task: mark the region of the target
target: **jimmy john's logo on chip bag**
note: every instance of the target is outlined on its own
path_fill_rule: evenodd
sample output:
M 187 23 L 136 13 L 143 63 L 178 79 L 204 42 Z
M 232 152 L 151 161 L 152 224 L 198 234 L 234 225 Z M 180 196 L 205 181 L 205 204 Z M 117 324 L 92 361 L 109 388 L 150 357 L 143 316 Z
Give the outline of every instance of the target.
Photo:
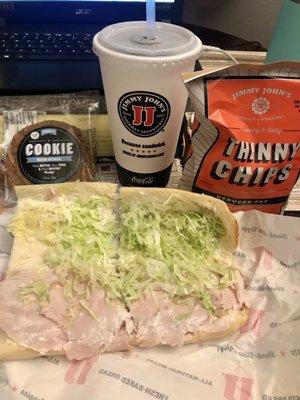
M 253 100 L 251 107 L 254 114 L 258 114 L 259 115 L 264 114 L 269 111 L 270 107 L 270 102 L 267 98 L 263 97 L 258 97 Z
M 158 94 L 145 91 L 139 92 L 130 92 L 125 94 L 119 99 L 118 106 L 118 110 L 119 116 L 125 128 L 133 134 L 140 137 L 150 137 L 159 133 L 163 130 L 169 119 L 170 113 L 170 104 L 166 98 Z

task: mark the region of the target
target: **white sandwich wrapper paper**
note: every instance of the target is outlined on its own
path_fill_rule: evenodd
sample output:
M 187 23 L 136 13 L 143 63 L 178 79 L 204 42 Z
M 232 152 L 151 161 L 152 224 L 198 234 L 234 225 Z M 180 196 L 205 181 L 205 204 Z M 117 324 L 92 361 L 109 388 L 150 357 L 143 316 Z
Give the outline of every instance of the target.
M 109 400 L 113 399 L 132 400 L 179 400 L 183 399 L 194 400 L 300 400 L 300 219 L 251 211 L 235 213 L 239 223 L 239 248 L 236 254 L 236 260 L 244 271 L 251 308 L 250 319 L 240 331 L 228 338 L 199 345 L 188 345 L 181 348 L 159 347 L 152 349 L 134 349 L 128 353 L 109 353 L 82 361 L 69 361 L 64 357 L 43 357 L 33 360 L 0 362 L 0 400 L 26 399 L 35 400 Z M 11 239 L 2 227 L 0 231 L 1 250 L 8 250 L 11 244 Z M 6 226 L 7 216 L 0 219 L 0 226 Z

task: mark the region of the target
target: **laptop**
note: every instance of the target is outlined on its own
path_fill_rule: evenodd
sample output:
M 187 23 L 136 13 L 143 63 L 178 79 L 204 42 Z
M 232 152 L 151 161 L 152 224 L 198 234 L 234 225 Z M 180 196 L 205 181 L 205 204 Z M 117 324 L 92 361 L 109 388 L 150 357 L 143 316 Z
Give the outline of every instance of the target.
M 128 0 L 53 0 L 47 1 L 41 0 L 29 1 L 25 0 L 5 1 L 0 0 L 0 93 L 34 93 L 98 89 L 103 91 L 98 60 L 92 51 L 92 41 L 94 34 L 109 24 L 124 21 L 145 19 L 145 0 L 134 1 Z M 182 0 L 158 0 L 157 5 L 157 20 L 180 24 L 182 21 Z

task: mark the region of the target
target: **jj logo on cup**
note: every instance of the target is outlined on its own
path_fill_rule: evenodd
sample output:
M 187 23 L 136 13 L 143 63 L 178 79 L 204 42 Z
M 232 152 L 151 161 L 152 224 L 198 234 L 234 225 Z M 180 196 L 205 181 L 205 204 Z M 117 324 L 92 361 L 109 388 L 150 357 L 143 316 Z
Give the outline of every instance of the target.
M 187 92 L 180 75 L 184 72 L 192 71 L 202 48 L 201 42 L 194 34 L 183 28 L 174 25 L 163 23 L 157 23 L 154 31 L 149 32 L 149 28 L 145 22 L 127 22 L 110 26 L 104 29 L 95 36 L 93 42 L 93 50 L 99 57 L 102 76 L 119 179 L 121 185 L 136 186 L 167 186 L 175 153 L 187 99 Z M 145 39 L 156 33 L 153 41 Z
M 124 94 L 119 100 L 118 105 L 118 110 L 119 116 L 125 127 L 133 134 L 140 137 L 148 137 L 153 136 L 163 130 L 169 119 L 170 115 L 170 105 L 167 99 L 159 94 L 145 91 L 146 92 L 132 92 Z

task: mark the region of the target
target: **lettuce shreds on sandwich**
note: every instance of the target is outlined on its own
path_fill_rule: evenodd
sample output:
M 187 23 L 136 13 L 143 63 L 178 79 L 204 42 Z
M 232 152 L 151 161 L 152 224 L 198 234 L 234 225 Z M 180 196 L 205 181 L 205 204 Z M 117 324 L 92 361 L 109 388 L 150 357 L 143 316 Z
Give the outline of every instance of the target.
M 220 289 L 230 287 L 235 281 L 234 267 L 218 262 L 220 238 L 225 234 L 225 230 L 219 218 L 203 208 L 196 211 L 181 210 L 174 206 L 180 201 L 177 197 L 172 197 L 167 203 L 157 203 L 153 198 L 146 199 L 142 202 L 123 199 L 121 216 L 122 222 L 120 258 L 119 264 L 122 277 L 124 298 L 129 303 L 140 298 L 144 293 L 158 289 L 164 290 L 172 297 L 181 297 L 188 296 L 200 300 L 204 308 L 210 312 L 214 312 L 216 308 L 213 303 L 210 293 L 211 289 Z
M 79 283 L 85 283 L 88 291 L 98 284 L 105 288 L 108 298 L 113 299 L 121 297 L 121 286 L 116 267 L 115 255 L 117 251 L 116 226 L 115 216 L 113 212 L 114 201 L 107 197 L 92 196 L 88 197 L 80 196 L 71 199 L 66 196 L 60 196 L 55 202 L 36 200 L 27 200 L 23 209 L 21 206 L 17 215 L 11 223 L 8 230 L 16 237 L 24 237 L 28 240 L 42 243 L 47 246 L 44 258 L 45 264 L 66 282 L 65 291 L 65 296 L 72 297 L 74 286 Z

